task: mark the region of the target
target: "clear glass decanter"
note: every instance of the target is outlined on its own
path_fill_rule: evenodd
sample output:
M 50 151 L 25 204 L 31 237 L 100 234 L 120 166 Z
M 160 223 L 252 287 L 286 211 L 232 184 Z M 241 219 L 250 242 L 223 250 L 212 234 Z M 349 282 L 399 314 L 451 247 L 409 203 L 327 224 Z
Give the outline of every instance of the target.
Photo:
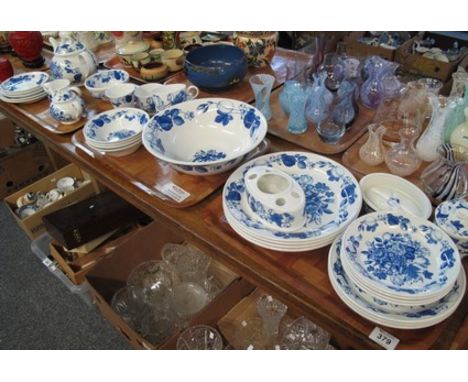
M 399 130 L 400 142 L 392 147 L 385 155 L 385 163 L 392 174 L 398 175 L 404 177 L 408 176 L 415 172 L 419 168 L 421 161 L 414 147 L 414 143 L 418 136 L 419 136 L 420 130 L 419 126 L 411 125 L 408 120 L 405 123 L 405 127 Z
M 384 162 L 385 150 L 382 141 L 383 134 L 385 133 L 385 126 L 373 123 L 368 126 L 369 135 L 368 140 L 363 144 L 359 150 L 359 155 L 362 161 L 371 166 L 376 166 Z

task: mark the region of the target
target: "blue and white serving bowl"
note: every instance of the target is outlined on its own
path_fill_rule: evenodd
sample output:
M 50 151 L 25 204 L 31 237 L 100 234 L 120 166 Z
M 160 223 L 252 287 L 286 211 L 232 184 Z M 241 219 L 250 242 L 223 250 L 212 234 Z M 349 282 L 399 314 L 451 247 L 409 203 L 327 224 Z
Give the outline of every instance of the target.
M 101 99 L 105 98 L 105 91 L 110 87 L 118 84 L 125 83 L 129 81 L 129 75 L 126 71 L 122 70 L 114 69 L 106 70 L 100 71 L 87 78 L 85 82 L 85 88 L 90 92 L 93 97 Z
M 388 302 L 405 305 L 421 305 L 433 303 L 444 296 L 452 289 L 460 271 L 461 263 L 458 249 L 448 235 L 435 225 L 425 220 L 410 214 L 390 212 L 375 212 L 361 217 L 354 221 L 346 230 L 343 236 L 342 261 L 345 271 L 353 283 L 373 296 Z
M 95 116 L 87 122 L 83 130 L 86 142 L 91 147 L 99 151 L 107 153 L 111 155 L 118 156 L 126 155 L 138 149 L 141 144 L 141 137 L 143 129 L 149 121 L 149 117 L 147 113 L 139 109 L 131 108 L 120 108 L 103 112 Z
M 262 113 L 251 105 L 235 100 L 219 98 L 208 98 L 206 99 L 188 101 L 166 109 L 156 114 L 144 129 L 143 134 L 143 144 L 148 151 L 157 158 L 167 163 L 180 172 L 197 175 L 209 175 L 226 171 L 237 165 L 249 155 L 263 140 L 267 132 L 267 123 Z

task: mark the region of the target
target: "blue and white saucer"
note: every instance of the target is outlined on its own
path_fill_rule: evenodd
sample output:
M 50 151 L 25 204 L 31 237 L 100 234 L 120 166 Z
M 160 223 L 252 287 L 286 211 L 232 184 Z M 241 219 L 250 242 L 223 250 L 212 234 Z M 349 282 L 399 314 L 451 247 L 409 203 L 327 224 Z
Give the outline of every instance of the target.
M 461 302 L 465 293 L 466 285 L 466 277 L 463 269 L 459 272 L 455 283 L 447 295 L 431 305 L 407 307 L 394 306 L 390 309 L 385 305 L 380 304 L 378 300 L 373 303 L 368 301 L 374 297 L 357 288 L 350 280 L 342 264 L 341 249 L 341 238 L 337 238 L 330 249 L 328 261 L 328 272 L 330 281 L 334 289 L 342 301 L 355 312 L 361 316 L 371 321 L 384 326 L 402 329 L 418 329 L 436 325 L 450 316 L 456 309 Z
M 301 251 L 319 248 L 329 244 L 358 216 L 362 202 L 362 197 L 357 181 L 349 171 L 339 164 L 329 159 L 315 154 L 302 152 L 284 152 L 265 155 L 243 165 L 234 172 L 227 181 L 223 191 L 223 207 L 226 218 L 236 232 L 247 240 L 266 248 L 296 251 Z M 245 189 L 244 176 L 247 171 L 254 166 L 268 166 L 282 171 L 293 177 L 299 184 L 304 191 L 306 202 L 304 213 L 306 218 L 304 224 L 296 231 L 285 231 L 283 225 L 289 220 L 271 213 L 269 226 L 263 223 L 253 211 L 247 200 Z M 272 229 L 270 224 L 276 224 L 278 228 Z
M 436 208 L 435 215 L 435 223 L 452 237 L 460 240 L 464 240 L 468 241 L 468 202 L 463 199 L 453 199 L 442 203 Z
M 39 91 L 42 91 L 42 85 L 48 81 L 49 77 L 48 73 L 40 72 L 31 72 L 27 73 L 24 73 L 13 76 L 1 83 L 0 87 L 0 91 L 7 97 L 12 96 L 27 96 Z

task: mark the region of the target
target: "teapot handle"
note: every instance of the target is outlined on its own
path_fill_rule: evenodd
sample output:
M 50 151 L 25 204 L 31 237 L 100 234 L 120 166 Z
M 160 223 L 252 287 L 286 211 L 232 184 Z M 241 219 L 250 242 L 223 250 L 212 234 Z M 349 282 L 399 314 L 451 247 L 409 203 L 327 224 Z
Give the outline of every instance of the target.
M 82 94 L 81 90 L 77 87 L 75 86 L 71 86 L 73 87 L 69 87 L 69 90 L 76 93 L 79 96 L 83 95 Z
M 51 37 L 50 36 L 49 41 L 51 44 L 54 50 L 55 50 L 58 44 L 57 40 L 53 37 Z
M 82 74 L 85 80 L 90 74 L 89 65 L 89 64 L 87 60 L 83 57 L 83 54 L 87 52 L 85 51 L 86 52 L 81 52 L 78 56 L 78 58 L 80 62 L 86 69 L 85 68 L 86 72 Z

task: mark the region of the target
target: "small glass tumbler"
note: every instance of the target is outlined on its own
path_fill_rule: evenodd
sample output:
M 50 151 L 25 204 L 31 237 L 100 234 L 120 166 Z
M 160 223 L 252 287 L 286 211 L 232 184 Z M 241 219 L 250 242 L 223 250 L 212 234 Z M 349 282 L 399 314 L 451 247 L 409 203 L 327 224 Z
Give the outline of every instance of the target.
M 143 317 L 141 327 L 142 336 L 148 341 L 154 345 L 160 344 L 167 340 L 175 331 L 177 319 L 174 312 L 169 307 L 164 309 L 155 309 L 151 310 Z
M 279 326 L 282 319 L 286 313 L 288 308 L 286 305 L 269 295 L 262 295 L 257 301 L 257 312 L 263 321 L 263 325 L 265 334 L 268 338 L 273 338 L 277 336 L 279 332 Z
M 126 286 L 120 289 L 116 292 L 112 298 L 111 302 L 111 306 L 114 311 L 119 315 L 122 320 L 130 326 L 133 330 L 140 331 L 141 327 L 142 316 L 145 310 L 143 302 L 136 298 L 131 287 Z
M 346 131 L 346 126 L 343 124 L 338 124 L 333 122 L 332 118 L 328 118 L 318 124 L 316 128 L 318 134 L 322 140 L 326 143 L 330 144 L 334 144 L 342 138 Z
M 198 325 L 189 328 L 182 332 L 179 337 L 177 341 L 177 350 L 223 350 L 223 342 L 221 334 L 214 328 L 209 326 L 202 325 Z
M 275 81 L 275 77 L 271 75 L 267 74 L 259 74 L 252 76 L 249 80 L 250 84 L 253 90 L 255 96 L 256 102 L 255 107 L 261 111 L 267 120 L 270 120 L 272 116 L 270 105 L 270 99 L 271 91 Z
M 183 319 L 188 319 L 197 313 L 207 305 L 210 300 L 210 296 L 203 286 L 190 282 L 184 282 L 174 286 L 172 300 L 173 306 L 178 315 Z

